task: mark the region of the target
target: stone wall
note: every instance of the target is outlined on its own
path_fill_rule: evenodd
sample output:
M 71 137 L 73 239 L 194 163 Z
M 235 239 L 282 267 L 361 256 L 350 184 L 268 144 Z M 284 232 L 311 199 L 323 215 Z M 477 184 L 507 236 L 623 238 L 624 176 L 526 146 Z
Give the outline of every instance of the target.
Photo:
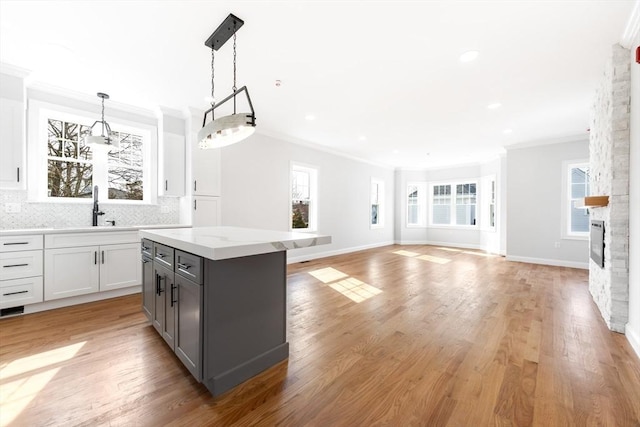
M 603 220 L 605 225 L 605 264 L 603 269 L 590 260 L 589 268 L 590 272 L 589 289 L 608 327 L 616 332 L 623 332 L 628 318 L 629 274 L 628 255 L 629 237 L 629 177 L 630 143 L 630 51 L 617 44 L 612 47 L 611 56 L 594 99 L 593 114 L 590 129 L 590 155 L 591 195 L 609 195 L 609 203 L 608 207 L 594 208 L 590 210 L 591 219 Z

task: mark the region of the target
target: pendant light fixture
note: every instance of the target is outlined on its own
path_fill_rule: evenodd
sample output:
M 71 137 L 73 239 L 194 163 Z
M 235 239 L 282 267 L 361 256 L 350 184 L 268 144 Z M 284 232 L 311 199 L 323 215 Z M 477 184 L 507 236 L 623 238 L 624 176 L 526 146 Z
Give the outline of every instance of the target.
M 211 108 L 204 113 L 203 127 L 198 133 L 197 137 L 200 149 L 220 148 L 244 140 L 255 132 L 255 114 L 248 90 L 245 85 L 237 90 L 236 83 L 236 33 L 245 22 L 231 14 L 226 18 L 204 43 L 211 48 L 211 72 Z M 214 94 L 214 67 L 215 51 L 224 45 L 233 36 L 233 81 L 232 94 L 216 104 Z M 233 99 L 233 114 L 221 117 L 215 118 L 214 110 Z M 236 97 L 243 93 L 246 95 L 250 112 L 237 113 L 236 108 Z M 207 123 L 207 116 L 211 113 L 211 121 Z
M 112 138 L 110 125 L 104 120 L 104 100 L 109 99 L 109 95 L 104 93 L 98 92 L 97 95 L 102 101 L 102 109 L 101 120 L 95 121 L 93 125 L 84 134 L 85 144 L 97 146 L 109 146 L 114 148 L 118 148 L 118 142 Z M 100 124 L 100 135 L 97 134 L 98 130 L 95 126 Z

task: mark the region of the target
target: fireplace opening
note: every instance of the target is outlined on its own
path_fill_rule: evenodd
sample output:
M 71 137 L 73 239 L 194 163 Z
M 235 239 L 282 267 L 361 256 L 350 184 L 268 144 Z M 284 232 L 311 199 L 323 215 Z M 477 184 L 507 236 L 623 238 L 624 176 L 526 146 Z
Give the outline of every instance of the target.
M 604 221 L 600 220 L 591 220 L 590 235 L 590 257 L 599 267 L 604 268 Z

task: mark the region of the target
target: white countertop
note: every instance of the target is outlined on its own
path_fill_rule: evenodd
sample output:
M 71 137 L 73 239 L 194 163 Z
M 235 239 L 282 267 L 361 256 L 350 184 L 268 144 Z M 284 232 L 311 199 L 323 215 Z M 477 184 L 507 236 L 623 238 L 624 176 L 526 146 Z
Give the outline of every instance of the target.
M 27 235 L 44 234 L 86 233 L 95 232 L 112 232 L 135 231 L 142 229 L 156 229 L 190 227 L 189 225 L 173 224 L 155 224 L 151 225 L 116 226 L 98 226 L 74 227 L 52 228 L 41 228 L 19 229 L 14 229 L 0 230 L 0 237 L 5 236 Z
M 185 228 L 154 230 L 140 230 L 141 237 L 197 255 L 213 260 L 219 260 L 268 253 L 327 244 L 331 243 L 331 236 L 313 234 L 298 232 L 289 232 L 233 227 L 198 227 L 194 228 Z

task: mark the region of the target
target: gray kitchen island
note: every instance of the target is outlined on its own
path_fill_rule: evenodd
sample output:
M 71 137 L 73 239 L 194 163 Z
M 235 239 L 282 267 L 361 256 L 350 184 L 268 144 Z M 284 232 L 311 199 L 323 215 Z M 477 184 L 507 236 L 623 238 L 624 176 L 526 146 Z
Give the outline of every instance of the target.
M 143 278 L 143 310 L 155 328 L 194 377 L 205 385 L 215 397 L 288 357 L 289 348 L 286 336 L 286 250 L 329 244 L 332 237 L 296 232 L 287 232 L 231 227 L 201 227 L 157 230 L 141 230 Z

